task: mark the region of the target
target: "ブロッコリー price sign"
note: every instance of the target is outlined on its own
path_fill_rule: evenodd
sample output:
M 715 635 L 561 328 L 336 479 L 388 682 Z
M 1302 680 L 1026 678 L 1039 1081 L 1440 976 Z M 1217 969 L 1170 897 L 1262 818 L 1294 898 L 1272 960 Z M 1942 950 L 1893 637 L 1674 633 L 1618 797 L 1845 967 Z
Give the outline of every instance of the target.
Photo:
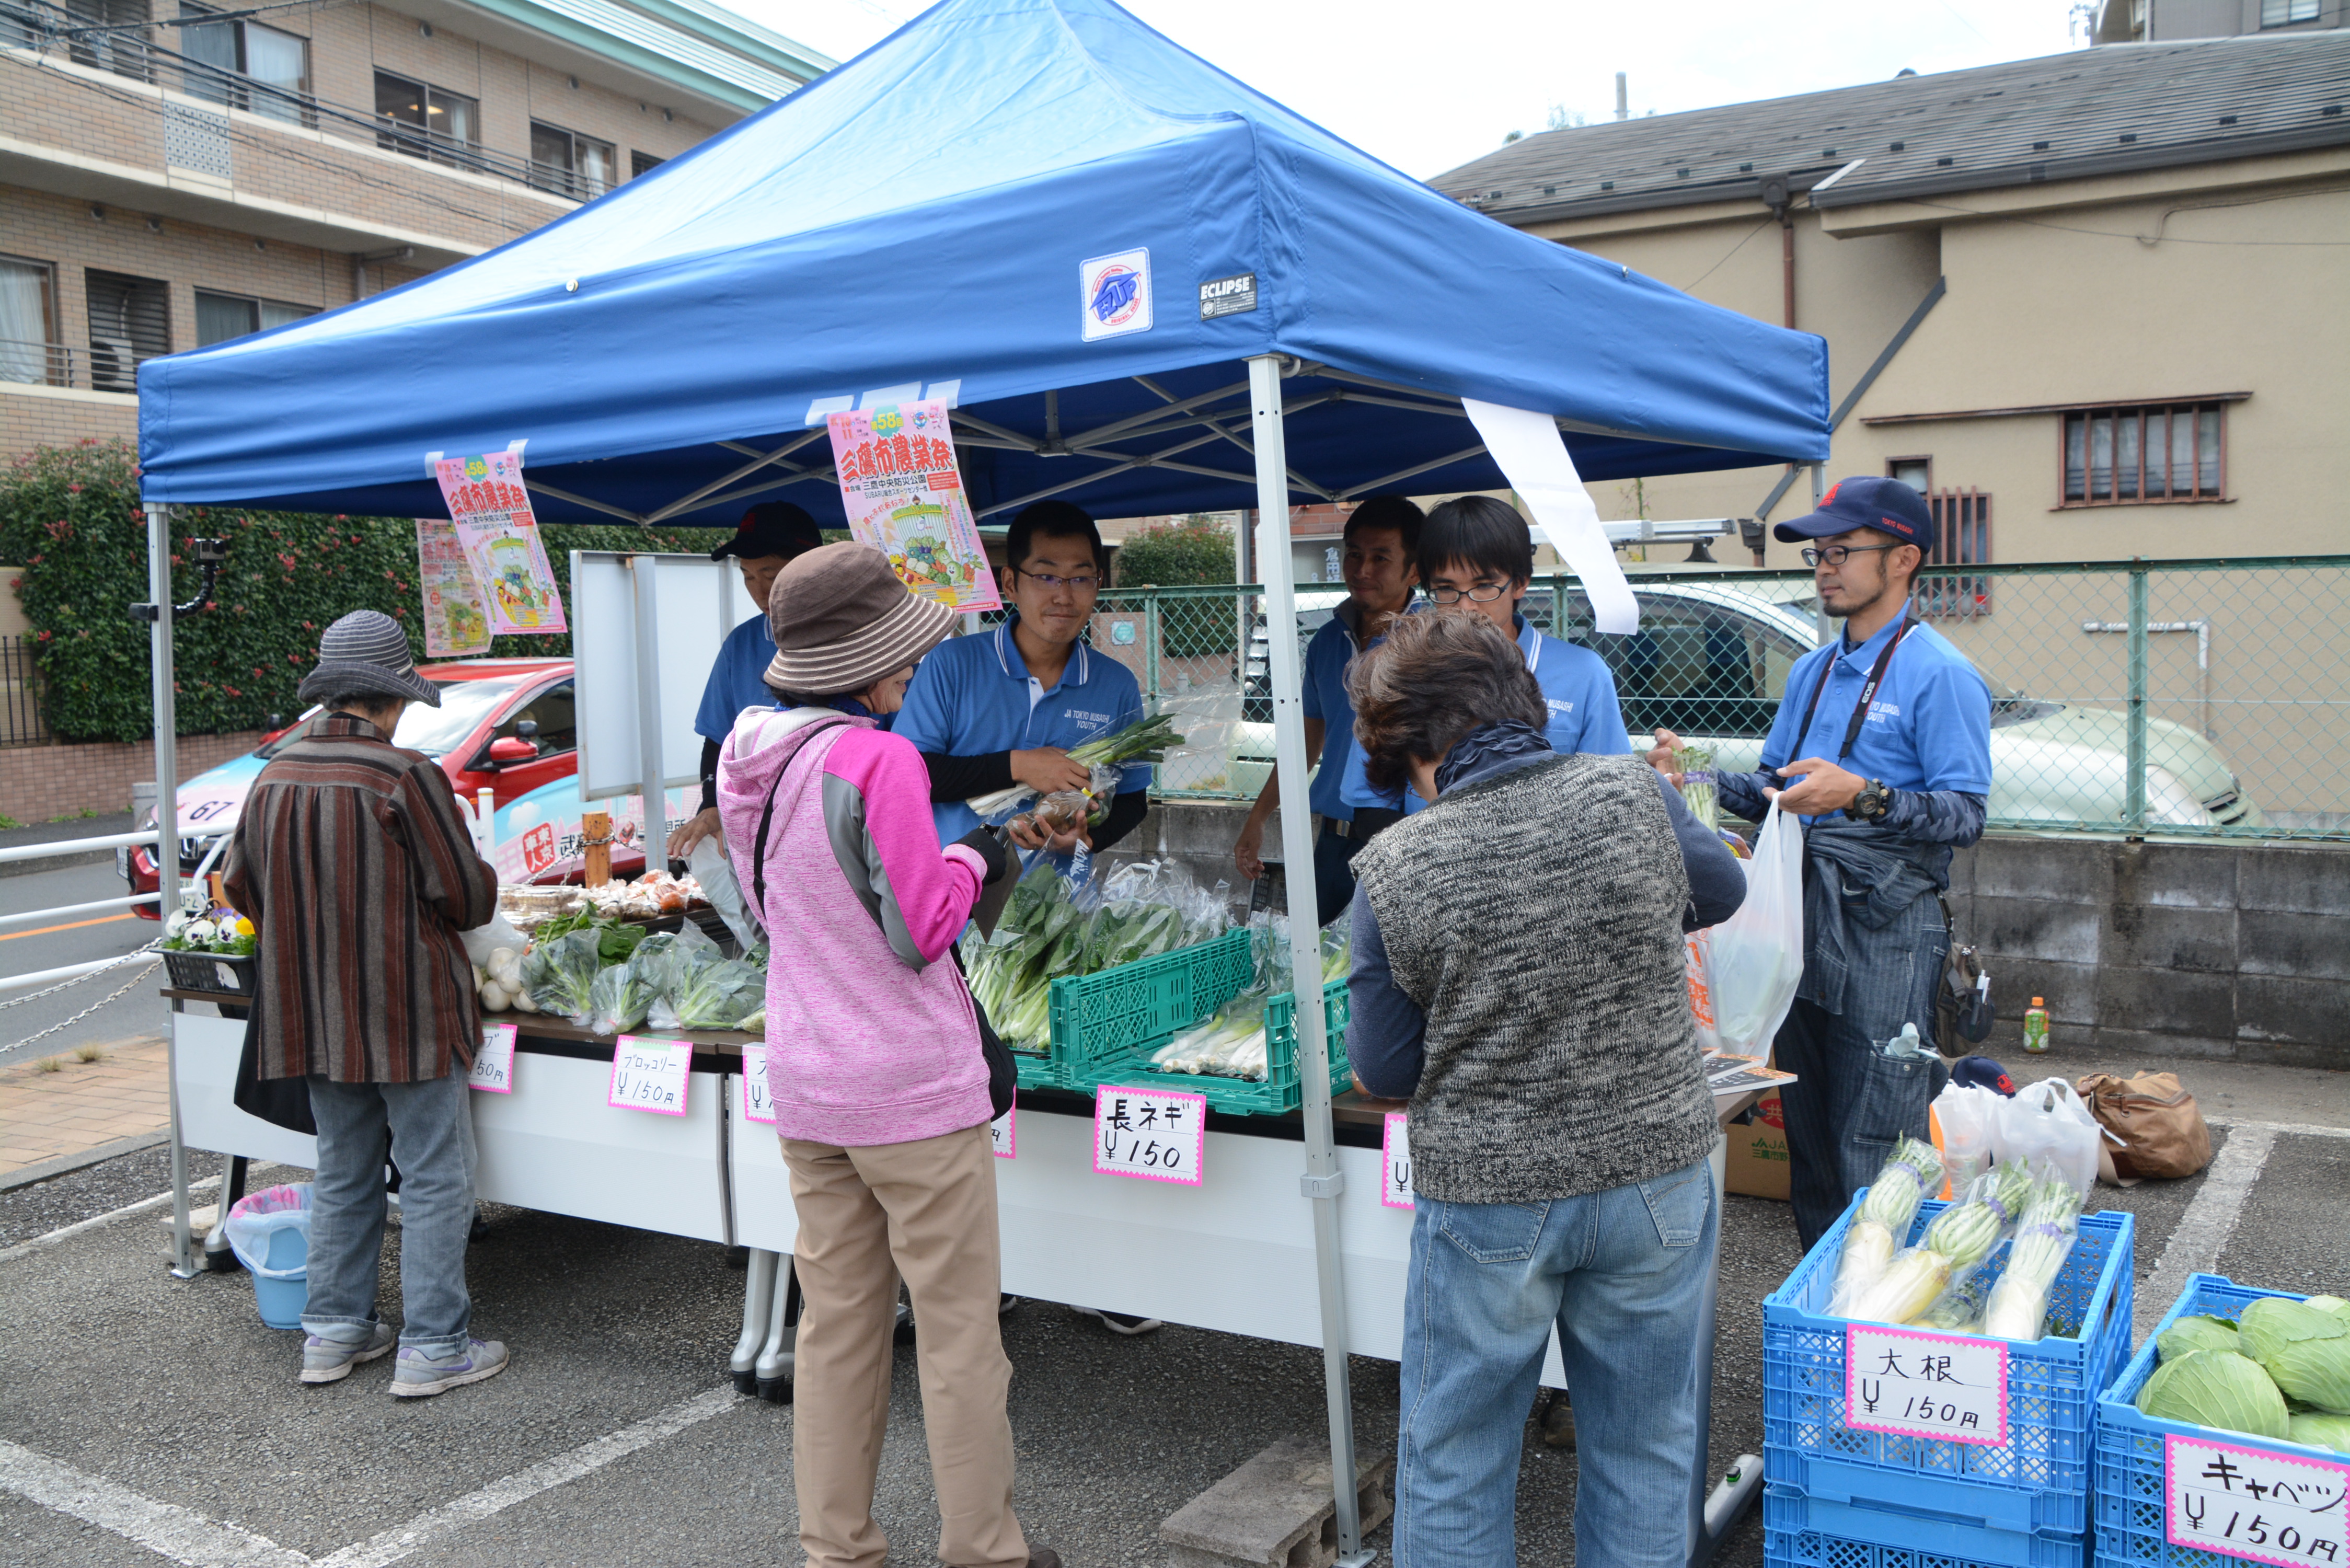
M 622 1035 L 617 1042 L 608 1097 L 608 1106 L 676 1116 L 686 1116 L 691 1052 L 690 1043 Z
M 743 1058 L 743 1115 L 745 1121 L 773 1126 L 777 1123 L 778 1117 L 770 1094 L 766 1054 L 763 1046 L 744 1051 Z
M 1413 1209 L 1412 1168 L 1409 1151 L 1407 1112 L 1390 1112 L 1384 1116 L 1381 1202 L 1383 1206 L 1408 1210 Z
M 2284 1455 L 2176 1434 L 2165 1434 L 2165 1536 L 2169 1544 L 2293 1568 L 2341 1568 L 2350 1557 L 2350 1463 Z
M 989 1126 L 993 1156 L 1002 1159 L 1016 1159 L 1017 1147 L 1016 1116 L 1017 1109 L 1016 1104 L 1008 1107 L 1003 1116 L 993 1120 Z
M 513 1092 L 513 1076 L 516 1033 L 515 1024 L 484 1025 L 481 1031 L 481 1044 L 469 1072 L 470 1088 L 491 1093 L 509 1094 Z
M 1201 1184 L 1207 1100 L 1203 1095 L 1104 1085 L 1097 1087 L 1094 1146 L 1095 1172 L 1194 1186 Z
M 1856 1324 L 1847 1326 L 1845 1424 L 1849 1428 L 1996 1447 L 2008 1442 L 2008 1347 L 2004 1342 L 1908 1329 Z

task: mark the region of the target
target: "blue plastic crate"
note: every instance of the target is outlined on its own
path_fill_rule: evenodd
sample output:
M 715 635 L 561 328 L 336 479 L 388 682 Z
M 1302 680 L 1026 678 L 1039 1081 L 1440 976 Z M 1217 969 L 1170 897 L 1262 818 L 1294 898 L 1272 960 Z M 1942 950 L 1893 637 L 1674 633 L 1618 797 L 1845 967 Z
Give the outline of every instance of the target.
M 1805 1526 L 1802 1496 L 1774 1486 L 1766 1486 L 1763 1502 L 1765 1529 L 1764 1559 L 1768 1568 L 2085 1568 L 2089 1552 L 2084 1537 L 1979 1532 L 1960 1542 L 1961 1532 L 1952 1528 L 1939 1537 L 1930 1526 L 1922 1524 L 1912 1534 L 1924 1544 L 1901 1544 L 1881 1540 L 1865 1540 Z
M 2053 1333 L 2036 1343 L 2009 1342 L 2008 1442 L 1994 1447 L 1849 1428 L 1844 1422 L 1846 1320 L 1825 1314 L 1844 1240 L 1861 1197 L 1851 1207 L 1764 1304 L 1765 1479 L 1815 1500 L 1835 1498 L 1863 1508 L 1917 1510 L 1994 1531 L 2078 1536 L 2086 1529 L 2094 1457 L 2096 1397 L 2126 1361 L 2130 1342 L 2135 1220 L 2124 1212 L 2083 1215 L 2074 1245 L 2049 1293 Z M 1942 1203 L 1923 1203 L 1907 1241 L 1914 1243 Z M 1987 1266 L 2004 1266 L 2005 1243 Z
M 2345 1456 L 2327 1450 L 2149 1417 L 2139 1412 L 2133 1402 L 2158 1363 L 2158 1334 L 2184 1315 L 2210 1315 L 2235 1321 L 2251 1302 L 2270 1295 L 2303 1301 L 2301 1294 L 2238 1285 L 2223 1276 L 2198 1273 L 2097 1403 L 2095 1563 L 2116 1568 L 2241 1568 L 2244 1560 L 2168 1542 L 2164 1518 L 2166 1437 L 2172 1434 L 2210 1437 L 2255 1451 L 2344 1462 Z

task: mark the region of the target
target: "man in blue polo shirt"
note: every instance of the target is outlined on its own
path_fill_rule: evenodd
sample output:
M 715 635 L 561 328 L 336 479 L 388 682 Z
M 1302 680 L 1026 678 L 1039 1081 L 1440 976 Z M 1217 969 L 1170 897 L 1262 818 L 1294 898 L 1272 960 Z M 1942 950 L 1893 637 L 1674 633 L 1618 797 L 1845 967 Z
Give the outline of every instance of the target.
M 1491 496 L 1469 495 L 1441 504 L 1430 514 L 1420 540 L 1421 576 L 1429 597 L 1443 611 L 1481 615 L 1515 639 L 1542 691 L 1549 714 L 1547 739 L 1560 753 L 1624 754 L 1631 750 L 1609 668 L 1597 653 L 1538 631 L 1517 609 L 1532 582 L 1534 549 L 1530 528 L 1513 506 Z M 1340 796 L 1364 837 L 1425 805 L 1414 791 L 1383 792 L 1369 784 L 1358 747 L 1349 758 Z
M 1138 682 L 1126 667 L 1095 652 L 1082 639 L 1095 610 L 1102 576 L 1100 536 L 1091 515 L 1066 502 L 1044 501 L 1021 511 L 1009 526 L 1002 588 L 1011 617 L 993 629 L 944 642 L 921 662 L 893 731 L 915 743 L 930 766 L 935 822 L 942 844 L 953 843 L 982 823 L 966 800 L 1021 784 L 1041 794 L 1088 787 L 1088 770 L 1067 756 L 1068 748 L 1125 726 L 1144 716 Z M 1023 848 L 1068 852 L 1082 840 L 1099 852 L 1129 833 L 1147 811 L 1151 766 L 1142 763 L 1125 767 L 1105 819 L 1091 830 L 1048 840 L 1031 830 L 1014 829 L 1013 837 Z
M 1761 822 L 1771 800 L 1805 823 L 1804 974 L 1773 1047 L 1777 1066 L 1799 1076 L 1782 1092 L 1791 1158 L 1791 1195 L 1802 1242 L 1808 1249 L 1835 1220 L 1857 1189 L 1872 1181 L 1898 1135 L 1929 1136 L 1928 1107 L 1943 1077 L 1939 1056 L 1889 1057 L 1878 1047 L 1910 1023 L 1932 1044 L 1935 1002 L 1950 936 L 1942 893 L 1953 851 L 1980 838 L 1991 782 L 1989 687 L 1960 651 L 1909 613 L 1911 587 L 1934 529 L 1929 506 L 1912 488 L 1892 479 L 1849 478 L 1829 490 L 1817 512 L 1774 526 L 1782 542 L 1805 541 L 1824 612 L 1845 622 L 1843 636 L 1796 662 L 1756 772 L 1719 777 L 1720 803 L 1737 815 Z M 1660 730 L 1650 761 L 1663 764 L 1679 738 Z
M 1387 624 L 1410 606 L 1418 578 L 1416 561 L 1424 515 L 1417 505 L 1399 494 L 1367 498 L 1350 514 L 1344 526 L 1342 573 L 1349 596 L 1311 639 L 1304 657 L 1302 703 L 1307 766 L 1315 767 L 1309 791 L 1310 810 L 1322 820 L 1315 843 L 1314 872 L 1319 923 L 1326 926 L 1350 904 L 1355 885 L 1348 865 L 1364 839 L 1355 836 L 1351 811 L 1339 797 L 1353 744 L 1353 711 L 1345 686 L 1346 670 L 1357 653 L 1382 639 Z M 1264 823 L 1279 804 L 1278 775 L 1269 775 L 1233 846 L 1234 864 L 1252 882 L 1263 875 L 1262 851 Z

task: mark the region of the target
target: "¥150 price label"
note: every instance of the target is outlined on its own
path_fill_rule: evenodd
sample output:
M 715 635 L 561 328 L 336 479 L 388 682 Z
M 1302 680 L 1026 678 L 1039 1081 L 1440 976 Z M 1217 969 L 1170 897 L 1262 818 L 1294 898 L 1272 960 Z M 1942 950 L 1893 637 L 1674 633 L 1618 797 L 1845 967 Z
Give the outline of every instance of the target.
M 622 1035 L 617 1041 L 608 1098 L 610 1106 L 677 1116 L 686 1116 L 692 1045 L 688 1043 Z
M 2002 1341 L 1857 1324 L 1847 1326 L 1846 1423 L 1848 1428 L 1995 1447 L 2008 1442 L 2008 1345 Z
M 1381 1203 L 1386 1207 L 1409 1210 L 1413 1209 L 1412 1166 L 1409 1147 L 1407 1112 L 1389 1112 L 1384 1117 Z
M 1017 1157 L 1016 1096 L 1015 1103 L 1008 1107 L 1003 1116 L 989 1124 L 993 1157 L 1002 1159 L 1014 1159 Z
M 1093 1168 L 1098 1173 L 1193 1186 L 1201 1184 L 1207 1103 L 1204 1095 L 1105 1085 L 1097 1087 Z
M 2350 1463 L 2278 1454 L 2225 1442 L 2167 1433 L 2165 1440 L 2166 1538 L 2169 1544 L 2291 1568 L 2342 1568 L 2350 1558 Z
M 745 1121 L 771 1126 L 776 1125 L 778 1118 L 770 1092 L 766 1054 L 763 1045 L 744 1050 L 742 1061 L 743 1116 Z
M 484 1092 L 508 1094 L 513 1093 L 514 1069 L 517 1028 L 515 1024 L 484 1025 L 481 1031 L 481 1044 L 469 1072 L 469 1087 Z

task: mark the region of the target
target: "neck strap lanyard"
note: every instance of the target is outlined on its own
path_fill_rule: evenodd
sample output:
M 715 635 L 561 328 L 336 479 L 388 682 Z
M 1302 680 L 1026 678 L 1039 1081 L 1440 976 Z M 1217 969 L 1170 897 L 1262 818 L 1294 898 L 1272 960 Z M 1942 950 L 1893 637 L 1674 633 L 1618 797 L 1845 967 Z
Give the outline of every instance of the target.
M 1851 753 L 1875 696 L 1887 670 L 1893 655 L 1908 630 L 1921 624 L 1916 617 L 1906 617 L 1875 662 L 1854 709 L 1835 760 L 1839 763 Z M 1807 706 L 1796 744 L 1800 750 L 1808 733 L 1825 689 L 1837 661 L 1834 656 L 1825 665 Z

